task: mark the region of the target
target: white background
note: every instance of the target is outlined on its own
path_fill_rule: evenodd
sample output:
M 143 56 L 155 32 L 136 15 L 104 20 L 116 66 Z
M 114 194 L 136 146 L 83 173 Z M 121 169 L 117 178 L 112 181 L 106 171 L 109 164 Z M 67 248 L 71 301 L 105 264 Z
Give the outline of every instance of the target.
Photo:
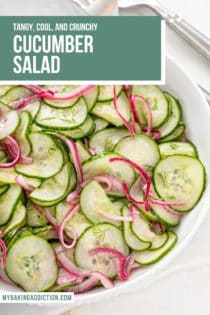
M 158 279 L 146 289 L 141 290 L 141 283 L 134 287 L 131 293 L 127 294 L 94 304 L 83 306 L 73 310 L 68 314 L 75 315 L 114 315 L 118 314 L 123 315 L 135 314 L 148 315 L 206 315 L 210 314 L 210 214 L 194 238 L 191 243 L 180 256 L 176 258 L 173 262 L 164 272 L 160 274 Z M 208 90 L 210 90 L 210 66 L 205 59 L 178 36 L 174 32 L 167 28 L 166 33 L 166 48 L 169 55 L 175 58 L 178 63 L 190 74 L 194 81 L 199 83 Z M 70 0 L 0 0 L 0 15 L 68 15 L 81 14 L 77 7 L 73 7 Z M 187 0 L 161 0 L 161 3 L 170 9 L 179 13 L 200 30 L 210 37 L 210 0 L 201 0 L 197 1 Z M 14 314 L 21 315 L 49 314 L 51 315 L 63 313 L 57 309 L 18 305 L 12 306 L 0 305 L 0 313 L 6 315 Z M 126 15 L 149 14 L 153 13 L 148 9 L 142 8 L 134 8 L 136 9 L 121 11 L 120 13 Z

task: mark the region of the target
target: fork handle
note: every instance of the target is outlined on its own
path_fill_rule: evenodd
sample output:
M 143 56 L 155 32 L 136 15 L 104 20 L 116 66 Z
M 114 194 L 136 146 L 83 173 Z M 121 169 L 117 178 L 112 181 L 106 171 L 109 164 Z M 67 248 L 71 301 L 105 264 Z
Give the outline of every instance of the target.
M 210 38 L 209 38 L 200 32 L 179 15 L 163 7 L 158 5 L 155 5 L 151 7 L 157 13 L 168 23 L 171 28 L 172 28 L 178 33 L 187 41 L 209 60 L 210 60 Z

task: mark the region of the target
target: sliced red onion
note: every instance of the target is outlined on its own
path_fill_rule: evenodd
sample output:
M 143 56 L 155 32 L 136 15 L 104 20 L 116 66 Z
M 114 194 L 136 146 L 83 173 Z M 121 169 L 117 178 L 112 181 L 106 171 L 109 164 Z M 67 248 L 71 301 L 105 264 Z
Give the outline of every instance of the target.
M 109 220 L 118 221 L 130 222 L 134 220 L 133 219 L 131 216 L 126 216 L 128 217 L 121 216 L 110 214 L 104 211 L 100 210 L 96 211 L 104 218 Z
M 11 103 L 10 106 L 14 109 L 18 110 L 22 110 L 28 105 L 40 99 L 39 95 L 37 94 L 35 94 L 26 98 L 23 98 L 17 101 Z
M 87 272 L 78 267 L 66 256 L 64 251 L 62 247 L 63 246 L 59 246 L 55 248 L 55 251 L 57 260 L 61 266 L 63 268 L 72 275 L 79 278 L 84 277 L 84 273 L 85 275 L 86 273 Z
M 50 90 L 47 90 L 43 89 L 39 86 L 35 85 L 36 86 L 30 85 L 28 86 L 26 86 L 35 92 L 38 93 L 41 98 L 44 98 L 50 100 L 62 101 L 69 100 L 80 97 L 92 90 L 94 87 L 95 89 L 95 85 L 92 85 L 82 86 L 73 91 L 69 93 L 56 93 Z
M 87 138 L 84 138 L 83 142 L 84 140 L 84 144 L 89 151 L 92 155 L 95 155 L 97 151 L 96 148 L 93 148 L 89 147 L 89 142 Z
M 33 162 L 33 158 L 31 157 L 27 157 L 21 156 L 19 162 L 19 164 L 31 164 Z
M 164 228 L 163 224 L 159 222 L 154 221 L 150 223 L 152 224 L 151 225 L 153 230 L 156 234 L 160 234 L 164 232 Z
M 72 192 L 68 195 L 67 199 L 67 203 L 71 205 L 77 203 L 78 201 L 78 197 L 79 199 L 80 194 L 78 190 Z
M 129 276 L 131 272 L 135 267 L 135 259 L 134 255 L 130 254 L 127 259 L 126 269 L 128 274 Z M 139 268 L 139 265 L 138 266 Z
M 112 185 L 112 181 L 110 177 L 111 176 L 105 175 L 95 175 L 88 177 L 81 185 L 81 187 L 83 187 L 87 185 L 90 181 L 94 179 L 95 180 L 99 182 L 105 183 L 107 186 L 107 187 L 103 189 L 107 192 L 111 191 Z
M 128 159 L 120 157 L 115 157 L 117 158 L 110 158 L 109 162 L 115 162 L 120 161 L 128 164 L 133 167 L 133 168 L 137 170 L 137 171 L 144 179 L 146 183 L 145 201 L 148 205 L 148 199 L 151 187 L 151 179 L 150 177 L 144 169 L 136 163 Z
M 123 116 L 118 109 L 117 102 L 117 98 L 116 87 L 114 84 L 114 96 L 113 100 L 114 108 L 118 116 L 124 125 L 129 131 L 129 132 L 131 135 L 132 136 L 134 135 L 133 130 L 130 125 L 129 123 Z
M 39 206 L 33 203 L 33 206 L 35 210 L 36 210 L 39 215 L 43 215 L 43 209 Z M 47 211 L 49 211 L 48 209 Z
M 134 118 L 135 122 L 137 122 L 140 127 L 140 129 L 142 125 L 141 124 L 137 111 L 135 104 L 135 100 L 134 96 L 131 95 L 129 98 L 131 111 Z
M 142 96 L 138 95 L 132 95 L 132 99 L 134 104 L 135 104 L 135 100 L 138 99 L 141 101 L 146 108 L 148 117 L 146 118 L 148 118 L 147 121 L 148 119 L 147 126 L 147 135 L 151 135 L 153 122 L 152 112 L 150 106 L 149 102 Z
M 156 205 L 165 206 L 181 206 L 185 204 L 184 202 L 166 202 L 161 200 L 157 200 L 151 199 L 151 203 Z
M 73 228 L 67 226 L 66 228 L 65 226 L 66 222 L 70 220 L 75 214 L 79 209 L 79 205 L 78 205 L 71 207 L 69 212 L 66 214 L 61 222 L 58 227 L 58 234 L 59 240 L 61 244 L 64 248 L 70 249 L 74 247 L 76 243 L 77 237 L 77 236 Z M 64 241 L 64 237 L 63 235 L 64 231 L 64 227 L 69 233 L 70 231 L 73 235 L 73 240 L 71 244 L 69 245 L 67 245 Z
M 68 292 L 74 292 L 76 294 L 84 293 L 89 291 L 93 288 L 98 284 L 98 279 L 95 277 L 93 276 L 89 278 L 80 284 L 77 285 L 73 287 L 71 287 L 65 290 Z
M 109 175 L 95 175 L 88 177 L 81 185 L 81 187 L 83 187 L 90 181 L 94 179 L 95 180 L 99 182 L 101 182 L 107 184 L 107 188 L 106 186 L 104 189 L 108 194 L 108 192 L 124 194 L 123 184 L 119 178 Z
M 139 201 L 132 197 L 128 188 L 126 184 L 124 182 L 123 184 L 123 189 L 128 200 L 133 203 L 136 204 L 144 206 L 148 205 L 143 201 Z
M 53 214 L 51 214 L 49 209 L 46 209 L 45 212 L 45 216 L 48 221 L 53 227 L 57 232 L 58 229 L 58 223 L 56 219 L 51 215 Z
M 133 221 L 137 219 L 138 217 L 138 211 L 132 204 L 129 208 L 131 216 L 133 219 Z
M 33 187 L 25 182 L 25 181 L 22 175 L 17 175 L 15 179 L 17 184 L 21 186 L 24 190 L 30 193 L 31 192 L 34 190 L 34 187 Z
M 130 90 L 130 85 L 123 85 L 123 88 L 125 92 L 129 92 Z
M 98 271 L 90 271 L 92 272 L 88 272 L 87 275 L 88 276 L 92 276 L 99 280 L 103 286 L 107 289 L 113 288 L 114 286 L 114 282 L 112 281 L 102 273 Z
M 6 257 L 7 249 L 5 244 L 3 240 L 1 238 L 0 240 L 1 256 L 1 268 L 2 268 L 4 269 L 6 265 Z
M 102 273 L 98 271 L 87 271 L 82 269 L 78 267 L 69 259 L 68 259 L 63 250 L 61 246 L 57 246 L 59 247 L 55 248 L 56 256 L 59 263 L 69 274 L 69 276 L 73 276 L 77 278 L 79 280 L 92 276 L 97 279 L 97 284 L 99 280 L 102 284 L 105 288 L 111 288 L 114 286 L 113 282 L 109 279 Z M 85 282 L 84 280 L 83 284 Z
M 78 179 L 78 184 L 81 184 L 83 181 L 83 174 L 80 157 L 79 154 L 77 147 L 77 144 L 73 141 L 64 136 L 56 134 L 52 132 L 49 133 L 55 136 L 64 141 L 67 145 L 71 153 L 73 162 L 75 167 Z
M 10 168 L 15 166 L 19 161 L 21 157 L 20 147 L 16 140 L 12 137 L 10 136 L 9 135 L 5 141 L 4 139 L 4 144 L 8 147 L 14 146 L 15 151 L 16 149 L 16 154 L 15 158 L 13 155 L 14 158 L 12 162 L 6 163 L 2 163 L 0 164 L 0 168 Z
M 127 263 L 127 257 L 119 251 L 115 249 L 111 248 L 103 247 L 99 248 L 95 248 L 89 251 L 90 255 L 92 255 L 100 253 L 104 253 L 114 255 L 117 259 L 118 265 L 118 275 L 119 279 L 123 281 L 128 279 L 128 275 L 129 276 L 126 269 Z
M 6 140 L 5 139 L 4 144 L 5 148 L 7 152 L 11 159 L 15 160 L 17 156 L 19 151 L 17 150 L 20 150 L 20 147 L 18 143 L 17 144 L 18 146 L 13 145 L 10 141 Z M 18 163 L 21 164 L 31 164 L 33 161 L 34 160 L 30 157 L 25 157 L 21 155 L 21 151 L 20 153 L 20 157 Z M 13 139 L 17 142 L 14 138 Z
M 56 280 L 57 285 L 61 285 L 69 283 L 73 283 L 78 282 L 78 280 L 79 278 L 73 275 L 72 275 L 69 273 L 64 269 L 60 269 L 59 272 L 58 276 L 57 281 Z
M 165 210 L 168 212 L 170 212 L 170 213 L 179 217 L 181 217 L 185 214 L 184 213 L 178 212 L 172 209 L 171 207 L 164 205 L 163 208 Z
M 45 216 L 48 221 L 52 226 L 56 232 L 58 236 L 59 232 L 59 225 L 57 221 L 52 215 L 53 214 L 51 214 L 49 209 L 46 209 L 45 212 Z M 69 242 L 69 244 L 72 244 L 72 240 L 70 240 L 66 237 L 64 236 L 65 241 L 66 243 Z M 69 231 L 68 227 L 64 227 L 64 231 L 65 230 Z M 71 231 L 72 233 L 72 230 Z

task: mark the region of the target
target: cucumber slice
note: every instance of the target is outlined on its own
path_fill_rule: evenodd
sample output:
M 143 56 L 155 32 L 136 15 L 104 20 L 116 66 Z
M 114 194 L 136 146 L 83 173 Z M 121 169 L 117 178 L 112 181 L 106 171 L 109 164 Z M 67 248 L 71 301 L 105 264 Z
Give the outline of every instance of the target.
M 4 151 L 0 150 L 0 161 L 1 163 L 5 163 L 7 160 L 7 155 Z
M 75 261 L 78 266 L 87 270 L 94 271 L 98 271 L 103 273 L 109 277 L 114 277 L 117 273 L 117 271 L 115 259 L 113 259 L 113 255 L 105 254 L 103 253 L 95 255 L 90 255 L 89 251 L 95 248 L 102 247 L 106 247 L 116 249 L 125 255 L 129 254 L 123 238 L 121 231 L 115 226 L 111 224 L 105 223 L 101 223 L 88 228 L 84 232 L 80 237 L 77 243 L 75 248 L 74 255 Z
M 7 105 L 9 105 L 14 102 L 20 99 L 25 98 L 26 98 L 32 95 L 32 93 L 28 88 L 21 86 L 17 86 L 11 89 L 1 98 L 1 102 Z
M 47 224 L 47 221 L 45 216 L 43 212 L 43 214 L 41 214 L 38 212 L 33 204 L 34 203 L 28 202 L 26 206 L 27 212 L 27 221 L 26 221 L 28 226 L 33 227 L 39 227 L 43 226 Z
M 175 233 L 171 231 L 168 231 L 168 239 L 164 246 L 161 247 L 161 248 L 154 250 L 147 250 L 140 252 L 135 252 L 136 254 L 135 258 L 135 262 L 140 264 L 141 265 L 149 265 L 157 262 L 158 261 L 170 251 L 175 245 L 177 241 L 177 237 Z
M 193 144 L 189 143 L 179 142 L 172 141 L 174 142 L 166 142 L 159 145 L 160 155 L 161 153 L 161 158 L 164 158 L 171 155 L 184 155 L 194 157 L 196 158 L 197 156 L 197 152 Z
M 16 173 L 14 168 L 10 168 L 6 169 L 0 168 L 0 182 L 4 184 L 15 184 L 16 182 L 16 180 L 15 179 L 18 174 Z
M 90 182 L 83 188 L 83 189 L 80 195 L 80 204 L 81 210 L 84 214 L 91 222 L 95 223 L 106 222 L 110 222 L 118 226 L 121 225 L 121 221 L 117 221 L 109 220 L 103 217 L 99 212 L 99 210 L 103 211 L 109 214 L 116 215 L 120 216 L 120 209 L 113 203 L 112 203 L 99 183 L 94 180 Z
M 86 229 L 92 225 L 91 223 L 81 211 L 78 211 L 70 220 L 66 222 L 66 226 L 70 226 L 76 233 L 76 234 L 78 238 Z M 55 215 L 58 222 L 61 222 L 62 220 L 69 211 L 70 207 L 68 203 L 66 202 L 62 202 L 56 205 Z M 65 233 L 66 233 L 68 237 L 73 238 L 71 232 L 66 231 Z
M 42 180 L 37 178 L 32 178 L 23 176 L 24 181 L 29 185 L 35 188 L 38 188 L 41 184 Z
M 31 133 L 36 132 L 40 132 L 44 130 L 39 126 L 34 123 L 32 124 L 30 129 Z
M 9 90 L 13 88 L 13 86 L 11 85 L 1 85 L 0 88 L 0 97 L 4 96 Z
M 36 118 L 36 123 L 40 126 L 48 129 L 52 129 L 65 130 L 74 129 L 78 127 L 84 123 L 87 117 L 87 106 L 84 100 L 85 99 L 80 98 L 77 103 L 73 106 L 69 108 L 63 109 L 54 108 L 47 105 L 43 103 L 38 114 Z
M 19 200 L 18 204 L 17 204 L 11 219 L 7 225 L 3 227 L 4 235 L 4 236 L 8 234 L 12 231 L 16 229 L 16 228 L 21 226 L 24 222 L 26 217 L 26 209 L 24 205 Z
M 173 132 L 176 128 L 178 126 L 179 122 L 181 119 L 181 108 L 178 102 L 173 96 L 166 92 L 164 92 L 165 97 L 166 97 L 171 105 L 171 112 L 167 120 L 163 125 L 159 127 L 160 135 L 161 135 L 161 139 L 167 136 Z
M 151 243 L 154 239 L 155 235 L 150 229 L 149 221 L 145 218 L 141 212 L 140 213 L 139 211 L 138 216 L 135 220 L 131 222 L 131 228 L 133 232 L 138 239 L 143 242 L 149 243 L 151 246 Z
M 52 248 L 45 239 L 33 235 L 31 236 L 23 237 L 17 240 L 12 246 L 8 252 L 7 257 L 6 266 L 6 270 L 7 274 L 12 281 L 23 288 L 25 291 L 32 292 L 45 291 L 54 285 L 57 277 L 58 269 L 54 252 Z
M 56 92 L 56 93 L 63 94 L 63 96 L 66 94 L 70 93 L 77 89 L 80 86 L 72 85 L 48 85 L 43 87 L 47 90 L 57 91 Z M 44 102 L 50 106 L 52 107 L 59 108 L 68 108 L 74 105 L 78 100 L 78 98 L 75 98 L 71 100 L 69 100 L 63 101 L 65 100 L 60 101 L 56 100 L 52 100 L 44 98 Z
M 129 132 L 127 129 L 121 128 L 108 128 L 103 130 L 102 130 L 95 133 L 91 136 L 89 144 L 90 146 L 91 147 L 96 149 L 96 153 L 100 155 L 106 153 L 104 152 L 109 152 L 114 150 L 114 148 L 119 141 L 123 138 L 129 136 Z
M 174 141 L 180 138 L 183 134 L 185 130 L 185 125 L 182 123 L 180 123 L 173 132 L 164 138 L 159 141 L 161 143 L 165 142 Z
M 161 234 L 156 234 L 154 239 L 153 239 L 151 247 L 148 249 L 152 250 L 156 250 L 164 246 L 168 240 L 169 236 L 167 232 L 165 232 Z
M 142 191 L 140 183 L 140 179 L 138 178 L 134 183 L 131 188 L 130 190 L 130 194 L 135 200 L 140 201 L 138 202 L 144 201 L 143 191 Z M 148 220 L 153 221 L 157 221 L 158 219 L 158 218 L 155 213 L 151 210 L 150 211 L 146 211 L 144 207 L 140 205 L 136 204 L 138 205 L 135 205 L 144 215 Z
M 35 203 L 39 205 L 46 205 L 47 204 L 51 206 L 58 203 L 59 200 L 63 199 L 68 188 L 70 179 L 70 168 L 69 164 L 65 164 L 59 173 L 52 177 L 43 181 L 39 187 L 39 188 L 35 189 L 29 196 L 30 199 Z
M 10 219 L 12 215 L 18 201 L 20 197 L 22 192 L 21 188 L 17 185 L 16 184 L 12 184 L 9 188 L 4 194 L 0 196 L 0 226 L 6 224 Z
M 177 215 L 174 213 L 168 211 L 162 207 L 158 205 L 152 204 L 151 207 L 158 219 L 155 221 L 160 221 L 162 222 L 168 226 L 174 227 L 178 225 L 179 224 L 181 219 L 179 215 Z
M 25 107 L 26 112 L 27 111 L 31 114 L 32 120 L 33 121 L 34 121 L 39 111 L 41 106 L 41 102 L 40 101 L 36 101 L 36 102 L 30 104 Z
M 85 100 L 87 105 L 88 111 L 91 111 L 95 104 L 96 104 L 98 97 L 99 93 L 99 89 L 96 85 L 96 87 L 85 94 L 84 93 L 83 97 Z
M 58 173 L 61 169 L 63 165 L 63 155 L 61 151 L 53 138 L 49 135 L 41 133 L 36 132 L 29 135 L 29 139 L 32 144 L 32 152 L 31 156 L 34 161 L 30 164 L 21 165 L 21 164 L 16 165 L 15 170 L 19 173 L 28 177 L 43 178 L 43 179 L 51 177 Z
M 115 154 L 108 154 L 101 157 L 94 158 L 84 163 L 83 166 L 84 177 L 87 178 L 94 175 L 111 175 L 116 177 L 127 184 L 129 188 L 131 186 L 135 179 L 135 173 L 132 167 L 121 162 L 110 163 L 110 159 L 115 157 L 119 157 L 119 155 Z
M 135 85 L 132 90 L 132 94 L 134 95 L 138 95 L 142 96 L 149 102 L 152 113 L 153 121 L 153 128 L 156 128 L 163 124 L 167 118 L 169 113 L 169 106 L 168 101 L 161 90 L 161 89 L 155 86 L 149 85 Z M 147 117 L 147 110 L 142 104 L 142 110 L 145 117 Z
M 93 109 L 92 108 L 92 113 L 97 116 L 106 120 L 117 127 L 123 126 L 123 124 L 121 120 L 115 110 L 114 107 L 113 101 L 108 101 L 110 102 L 97 102 Z M 124 92 L 123 91 L 117 99 L 117 104 L 119 111 L 127 121 L 130 121 L 131 115 L 129 100 Z
M 80 140 L 79 139 L 76 143 L 78 152 L 79 154 L 80 159 L 81 163 L 83 163 L 87 161 L 91 158 L 91 155 L 88 150 Z
M 94 128 L 94 123 L 92 118 L 88 114 L 87 118 L 84 123 L 75 129 L 69 130 L 59 130 L 59 134 L 60 133 L 72 139 L 79 139 L 83 138 L 89 134 Z
M 114 96 L 114 86 L 112 85 L 104 85 L 102 86 L 103 85 L 99 86 L 99 90 L 98 101 L 100 102 L 109 101 L 113 100 Z M 120 94 L 122 90 L 122 86 L 120 85 L 118 86 L 116 86 L 116 93 L 118 97 L 119 95 Z
M 153 174 L 153 178 L 155 189 L 159 196 L 164 200 L 170 202 L 174 202 L 185 203 L 182 205 L 172 207 L 178 211 L 189 211 L 196 205 L 200 198 L 202 194 L 205 187 L 205 171 L 204 167 L 198 159 L 192 157 L 179 155 L 170 156 L 160 161 L 156 166 Z
M 0 140 L 1 140 L 7 137 L 13 133 L 14 133 L 19 123 L 19 118 L 17 112 L 13 110 L 11 110 L 5 105 L 1 104 L 0 107 Z
M 105 120 L 101 118 L 94 117 L 95 128 L 94 133 L 95 133 L 106 128 L 107 126 L 108 128 L 109 123 Z
M 117 144 L 115 148 L 115 152 L 126 157 L 127 158 L 142 166 L 147 171 L 151 170 L 158 161 L 159 161 L 160 157 L 158 146 L 154 140 L 153 140 L 149 137 L 145 135 L 137 135 L 132 138 L 130 136 L 120 140 L 118 144 Z
M 0 195 L 4 194 L 9 188 L 9 185 L 6 185 L 1 183 L 0 190 Z
M 21 152 L 21 153 L 23 156 L 27 156 L 31 153 L 32 147 L 32 146 L 29 140 L 28 136 L 30 129 L 30 127 L 32 120 L 30 113 L 26 111 L 24 111 L 19 114 L 20 122 L 16 131 L 15 136 L 20 146 Z
M 124 221 L 123 224 L 123 235 L 127 246 L 134 250 L 144 250 L 150 247 L 151 244 L 148 241 L 148 243 L 140 241 L 133 232 L 131 228 L 131 223 L 129 222 Z M 126 217 L 130 215 L 130 212 L 127 206 L 128 205 L 125 205 L 122 210 L 122 215 Z

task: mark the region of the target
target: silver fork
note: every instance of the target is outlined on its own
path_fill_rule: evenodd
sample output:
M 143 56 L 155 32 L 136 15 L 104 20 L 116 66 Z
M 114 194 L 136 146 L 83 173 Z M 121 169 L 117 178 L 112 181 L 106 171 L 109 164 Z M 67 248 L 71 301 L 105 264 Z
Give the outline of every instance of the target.
M 155 0 L 118 0 L 119 8 L 126 8 L 138 5 L 146 6 L 150 8 L 163 18 L 170 26 L 195 48 L 201 53 L 210 61 L 210 38 L 201 33 L 201 32 L 191 25 L 184 19 L 179 15 L 165 8 L 161 5 Z
M 71 0 L 75 3 L 81 7 L 83 11 L 84 11 L 89 15 L 93 16 L 98 15 L 102 16 L 107 15 L 118 15 L 118 5 L 117 0 Z

